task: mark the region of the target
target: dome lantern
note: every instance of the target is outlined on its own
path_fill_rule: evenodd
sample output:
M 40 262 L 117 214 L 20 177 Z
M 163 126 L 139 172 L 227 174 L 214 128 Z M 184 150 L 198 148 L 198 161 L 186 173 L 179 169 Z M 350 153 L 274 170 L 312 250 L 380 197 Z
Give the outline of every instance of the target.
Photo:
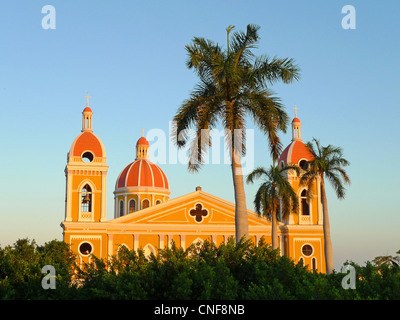
M 82 120 L 82 132 L 93 132 L 92 127 L 92 111 L 89 106 L 89 98 L 91 98 L 87 93 L 87 96 L 85 97 L 87 100 L 87 105 L 85 109 L 83 110 L 82 115 L 83 115 Z
M 295 117 L 292 121 L 292 141 L 301 141 L 301 123 L 299 119 L 297 117 L 297 110 L 298 110 L 297 106 L 294 107 L 295 113 Z
M 149 160 L 149 153 L 148 155 L 149 149 L 149 143 L 145 137 L 144 136 L 144 129 L 142 129 L 142 137 L 139 138 L 136 144 L 136 160 L 142 159 L 147 160 Z

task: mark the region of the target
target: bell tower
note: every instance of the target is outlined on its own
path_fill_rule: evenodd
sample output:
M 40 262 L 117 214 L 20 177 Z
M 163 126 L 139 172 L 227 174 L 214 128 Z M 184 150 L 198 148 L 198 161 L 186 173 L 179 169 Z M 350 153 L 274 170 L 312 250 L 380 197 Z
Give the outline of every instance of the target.
M 65 221 L 74 222 L 100 222 L 106 220 L 106 182 L 108 167 L 106 161 L 106 155 L 104 146 L 100 139 L 93 133 L 92 124 L 92 119 L 93 113 L 89 105 L 89 95 L 87 95 L 87 104 L 82 113 L 82 128 L 81 133 L 77 136 L 73 142 L 67 157 L 67 164 L 65 168 L 66 182 Z

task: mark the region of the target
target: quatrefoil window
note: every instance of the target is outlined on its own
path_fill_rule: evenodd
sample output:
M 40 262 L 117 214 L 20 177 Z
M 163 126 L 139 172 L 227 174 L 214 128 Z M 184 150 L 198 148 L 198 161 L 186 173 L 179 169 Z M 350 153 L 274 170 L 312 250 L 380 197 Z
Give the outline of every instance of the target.
M 204 210 L 202 204 L 196 204 L 195 209 L 191 209 L 189 213 L 191 216 L 195 217 L 195 221 L 199 223 L 201 223 L 203 219 L 204 216 L 205 218 L 208 214 L 208 212 L 205 208 Z

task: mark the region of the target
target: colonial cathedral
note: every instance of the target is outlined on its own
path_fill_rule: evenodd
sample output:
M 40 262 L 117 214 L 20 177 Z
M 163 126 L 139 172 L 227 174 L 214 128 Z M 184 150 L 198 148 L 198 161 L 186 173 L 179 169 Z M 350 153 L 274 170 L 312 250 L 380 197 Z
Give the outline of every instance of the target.
M 235 204 L 208 193 L 200 187 L 193 188 L 192 192 L 170 200 L 169 181 L 163 170 L 149 158 L 149 143 L 143 135 L 136 142 L 136 158 L 122 169 L 114 185 L 114 219 L 107 221 L 106 214 L 107 171 L 106 150 L 102 142 L 92 131 L 93 113 L 88 104 L 82 113 L 82 129 L 71 145 L 65 170 L 66 184 L 65 218 L 62 224 L 64 241 L 71 245 L 72 250 L 77 254 L 78 263 L 89 262 L 92 254 L 100 258 L 106 258 L 117 253 L 120 248 L 124 246 L 129 249 L 143 249 L 146 255 L 152 253 L 156 254 L 159 248 L 170 246 L 172 241 L 179 247 L 186 249 L 193 243 L 201 243 L 208 238 L 218 245 L 235 235 Z M 286 221 L 278 222 L 279 249 L 281 253 L 297 261 L 303 260 L 303 264 L 312 270 L 325 272 L 323 220 L 319 181 L 314 182 L 312 199 L 307 201 L 305 188 L 300 186 L 298 175 L 289 172 L 286 177 L 298 195 L 300 208 L 298 213 L 291 213 Z M 301 123 L 297 116 L 292 120 L 292 141 L 282 153 L 278 162 L 297 164 L 301 169 L 313 157 L 301 139 Z M 263 237 L 271 243 L 271 221 L 248 209 L 249 237 L 257 243 Z

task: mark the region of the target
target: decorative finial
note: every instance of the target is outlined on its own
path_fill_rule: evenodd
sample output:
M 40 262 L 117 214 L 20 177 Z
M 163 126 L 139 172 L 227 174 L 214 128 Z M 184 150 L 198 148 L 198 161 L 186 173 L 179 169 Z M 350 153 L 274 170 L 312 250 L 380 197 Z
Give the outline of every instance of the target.
M 295 110 L 295 116 L 297 119 L 297 111 L 298 109 L 296 105 L 295 106 L 293 109 Z
M 144 137 L 144 129 L 140 130 L 142 131 L 142 137 Z
M 87 98 L 87 107 L 89 107 L 89 98 L 91 98 L 87 92 L 87 96 L 84 97 Z

